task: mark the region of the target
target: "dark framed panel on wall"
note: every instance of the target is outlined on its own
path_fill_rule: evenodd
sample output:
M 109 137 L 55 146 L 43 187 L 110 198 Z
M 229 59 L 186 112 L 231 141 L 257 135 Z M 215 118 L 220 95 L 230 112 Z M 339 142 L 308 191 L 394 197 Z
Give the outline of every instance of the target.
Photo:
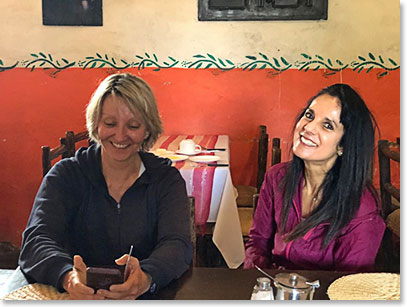
M 42 0 L 42 9 L 43 25 L 72 26 L 103 26 L 102 0 Z
M 328 16 L 328 0 L 198 0 L 198 20 L 203 21 L 247 21 L 284 20 L 327 20 Z

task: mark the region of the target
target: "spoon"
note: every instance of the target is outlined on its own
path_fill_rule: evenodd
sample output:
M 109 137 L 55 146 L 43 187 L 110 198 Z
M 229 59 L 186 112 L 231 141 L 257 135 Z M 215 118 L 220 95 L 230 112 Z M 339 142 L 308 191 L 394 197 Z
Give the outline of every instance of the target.
M 256 265 L 255 266 L 257 270 L 258 270 L 265 275 L 275 282 L 276 282 L 275 278 L 270 275 L 264 271 L 259 267 Z

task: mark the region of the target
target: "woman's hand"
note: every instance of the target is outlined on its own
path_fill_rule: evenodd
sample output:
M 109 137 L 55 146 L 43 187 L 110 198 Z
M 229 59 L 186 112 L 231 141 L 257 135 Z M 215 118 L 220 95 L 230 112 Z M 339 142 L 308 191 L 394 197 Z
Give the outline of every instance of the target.
M 122 284 L 116 284 L 110 286 L 109 290 L 105 290 L 101 289 L 97 291 L 97 294 L 105 297 L 105 299 L 129 300 L 133 300 L 146 292 L 150 288 L 151 280 L 149 276 L 145 272 L 141 270 L 138 259 L 131 256 L 128 269 L 129 273 L 128 279 Z M 127 253 L 118 259 L 115 260 L 118 265 L 125 265 L 129 256 Z
M 74 266 L 73 270 L 68 272 L 63 278 L 63 288 L 67 291 L 69 295 L 69 299 L 74 300 L 93 300 L 104 299 L 104 297 L 95 294 L 93 289 L 86 286 L 86 266 L 82 258 L 78 255 L 74 255 Z

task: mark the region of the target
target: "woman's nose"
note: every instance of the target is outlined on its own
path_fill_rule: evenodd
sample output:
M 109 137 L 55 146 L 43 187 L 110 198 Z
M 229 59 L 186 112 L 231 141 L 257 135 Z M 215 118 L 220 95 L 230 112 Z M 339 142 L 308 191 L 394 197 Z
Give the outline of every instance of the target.
M 303 128 L 306 131 L 310 133 L 314 133 L 316 128 L 316 125 L 314 121 L 312 121 L 307 123 L 306 123 Z
M 125 139 L 127 134 L 127 130 L 125 126 L 119 126 L 121 125 L 117 126 L 117 128 L 115 132 L 115 136 L 117 141 L 121 141 Z

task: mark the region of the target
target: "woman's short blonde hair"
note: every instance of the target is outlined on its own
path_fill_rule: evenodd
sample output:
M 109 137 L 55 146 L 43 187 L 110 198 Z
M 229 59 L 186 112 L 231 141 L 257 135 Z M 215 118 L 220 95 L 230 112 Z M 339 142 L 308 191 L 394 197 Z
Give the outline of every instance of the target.
M 98 134 L 98 126 L 102 112 L 103 103 L 107 96 L 112 95 L 116 95 L 122 98 L 129 109 L 135 114 L 140 114 L 144 120 L 147 128 L 148 136 L 143 142 L 140 149 L 143 151 L 149 150 L 154 144 L 162 132 L 162 124 L 154 95 L 150 87 L 145 81 L 140 78 L 128 73 L 114 74 L 109 76 L 103 80 L 93 94 L 87 107 L 86 112 L 86 123 L 88 132 L 91 139 L 99 143 L 100 141 Z

